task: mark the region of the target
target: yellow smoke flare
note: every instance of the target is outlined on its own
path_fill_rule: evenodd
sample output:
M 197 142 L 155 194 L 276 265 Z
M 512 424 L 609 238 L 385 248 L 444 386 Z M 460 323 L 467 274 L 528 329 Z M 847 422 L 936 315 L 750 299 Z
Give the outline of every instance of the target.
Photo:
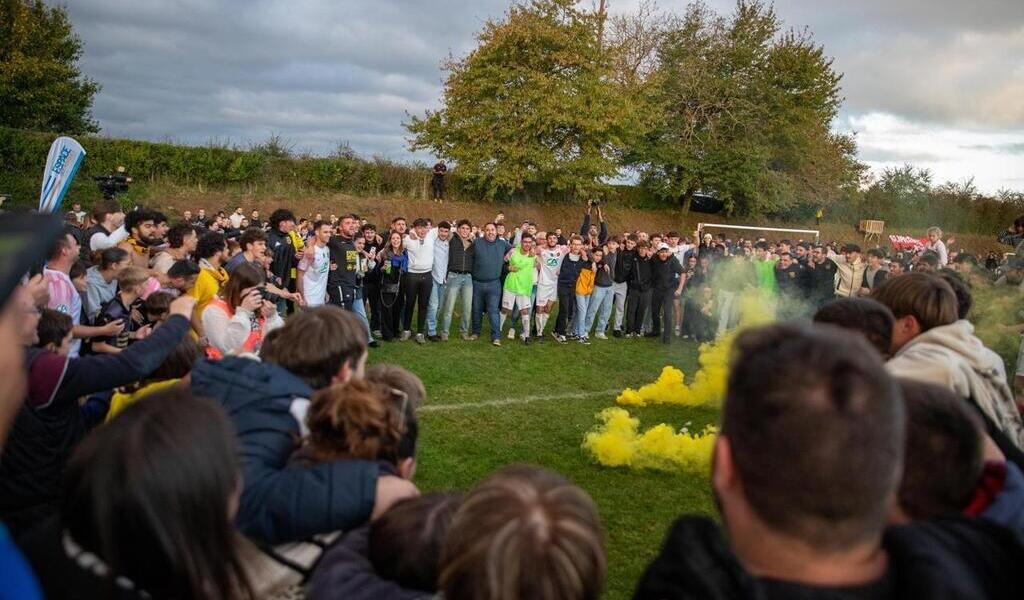
M 684 430 L 677 432 L 668 424 L 660 424 L 640 433 L 639 420 L 631 416 L 625 409 L 613 407 L 604 410 L 596 416 L 602 423 L 586 435 L 583 445 L 601 465 L 613 467 L 647 468 L 661 470 L 708 471 L 717 430 L 710 425 L 697 435 Z M 775 318 L 775 301 L 759 290 L 749 290 L 737 298 L 738 329 L 726 333 L 714 342 L 700 345 L 698 358 L 699 368 L 689 386 L 681 369 L 666 365 L 655 382 L 633 389 L 628 387 L 615 399 L 619 405 L 641 407 L 651 404 L 666 404 L 693 407 L 719 404 L 725 395 L 732 345 L 740 330 L 772 322 Z
M 738 298 L 739 328 L 725 334 L 715 342 L 702 344 L 699 349 L 698 362 L 700 366 L 691 384 L 687 385 L 683 371 L 671 366 L 665 366 L 656 381 L 636 389 L 627 388 L 615 399 L 619 405 L 641 407 L 650 404 L 670 404 L 693 407 L 719 403 L 724 395 L 728 373 L 728 363 L 733 342 L 739 330 L 771 322 L 774 318 L 774 303 L 762 293 L 751 291 Z
M 713 426 L 708 426 L 700 434 L 692 434 L 685 430 L 677 432 L 667 424 L 661 424 L 639 434 L 639 420 L 631 416 L 625 409 L 613 407 L 603 410 L 598 416 L 604 423 L 586 435 L 583 446 L 594 455 L 600 464 L 613 467 L 627 467 L 668 471 L 682 470 L 706 472 L 710 470 L 710 458 L 717 432 Z

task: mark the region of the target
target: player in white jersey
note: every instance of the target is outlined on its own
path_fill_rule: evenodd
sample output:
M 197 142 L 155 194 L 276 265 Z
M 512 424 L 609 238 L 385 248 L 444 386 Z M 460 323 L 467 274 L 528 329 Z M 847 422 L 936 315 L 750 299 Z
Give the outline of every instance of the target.
M 545 245 L 541 247 L 538 253 L 538 267 L 536 309 L 535 315 L 538 337 L 542 336 L 551 311 L 557 299 L 557 290 L 558 272 L 565 257 L 569 252 L 569 248 L 558 244 L 558 237 L 556 233 L 550 232 L 546 234 Z
M 303 296 L 308 307 L 314 307 L 322 305 L 326 302 L 328 273 L 330 264 L 330 252 L 326 245 L 331 236 L 331 226 L 329 222 L 319 221 L 315 224 L 314 237 L 315 243 L 307 245 L 302 259 L 296 267 L 300 275 L 297 281 L 298 290 Z

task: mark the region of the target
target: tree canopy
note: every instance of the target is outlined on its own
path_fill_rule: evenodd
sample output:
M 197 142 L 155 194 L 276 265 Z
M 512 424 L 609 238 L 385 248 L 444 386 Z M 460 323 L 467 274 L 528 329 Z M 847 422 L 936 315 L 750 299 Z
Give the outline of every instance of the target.
M 501 21 L 488 21 L 478 36 L 479 46 L 464 58 L 447 61 L 442 109 L 411 118 L 407 124 L 413 149 L 426 149 L 456 162 L 461 175 L 489 197 L 507 196 L 531 183 L 575 195 L 589 195 L 602 187 L 602 181 L 618 173 L 621 153 L 637 128 L 637 105 L 626 89 L 612 80 L 612 60 L 600 43 L 604 15 L 578 10 L 575 0 L 534 0 L 513 5 Z
M 773 9 L 757 1 L 740 0 L 732 16 L 722 17 L 699 3 L 689 5 L 685 14 L 664 34 L 656 52 L 657 66 L 646 83 L 652 88 L 653 125 L 627 158 L 641 173 L 642 181 L 668 197 L 682 199 L 685 205 L 697 190 L 721 196 L 730 210 L 756 214 L 790 209 L 801 203 L 826 204 L 834 200 L 844 185 L 855 184 L 860 168 L 854 160 L 855 144 L 851 137 L 835 134 L 829 128 L 841 105 L 840 78 L 820 45 L 815 44 L 809 32 L 784 31 Z
M 82 41 L 75 35 L 64 7 L 46 7 L 41 0 L 0 0 L 0 117 L 0 125 L 17 128 L 73 134 L 99 131 L 98 124 L 92 119 L 91 110 L 94 96 L 100 88 L 96 82 L 82 75 L 78 65 L 82 52 Z

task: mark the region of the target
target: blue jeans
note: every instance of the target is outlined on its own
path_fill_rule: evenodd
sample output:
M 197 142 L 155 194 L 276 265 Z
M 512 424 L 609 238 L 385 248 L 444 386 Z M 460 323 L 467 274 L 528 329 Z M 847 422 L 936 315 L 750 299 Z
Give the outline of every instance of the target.
M 444 297 L 445 289 L 445 283 L 439 283 L 435 280 L 432 287 L 428 303 L 426 320 L 427 322 L 427 335 L 432 336 L 437 335 L 437 313 Z
M 443 289 L 445 290 L 441 323 L 441 330 L 445 333 L 449 332 L 456 302 L 460 303 L 460 331 L 464 334 L 469 334 L 473 313 L 473 304 L 474 298 L 472 277 L 470 273 L 459 273 L 449 272 Z
M 614 287 L 603 287 L 595 286 L 590 299 L 585 321 L 584 332 L 588 335 L 594 323 L 595 317 L 598 319 L 597 327 L 594 333 L 604 333 L 608 323 L 611 312 L 614 296 Z
M 488 282 L 473 281 L 473 334 L 478 336 L 481 334 L 483 313 L 487 313 L 490 324 L 492 341 L 500 338 L 500 331 L 499 308 L 501 296 L 501 284 L 500 279 Z
M 591 299 L 591 295 L 586 295 L 576 294 L 576 307 L 574 319 L 575 327 L 575 332 L 577 336 L 582 338 L 587 336 L 587 331 L 585 328 L 586 317 Z
M 351 310 L 354 314 L 358 315 L 365 325 L 368 337 L 368 342 L 373 342 L 374 340 L 370 328 L 369 320 L 366 312 L 365 305 L 361 288 L 355 291 Z

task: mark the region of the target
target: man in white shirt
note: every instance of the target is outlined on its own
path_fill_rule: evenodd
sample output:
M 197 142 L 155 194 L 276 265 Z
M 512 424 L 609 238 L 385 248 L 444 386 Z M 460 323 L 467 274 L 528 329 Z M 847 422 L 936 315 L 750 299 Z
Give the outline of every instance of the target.
M 308 307 L 322 306 L 326 303 L 328 277 L 330 266 L 330 252 L 327 244 L 331 237 L 332 228 L 329 222 L 320 221 L 315 224 L 314 237 L 314 243 L 306 246 L 305 253 L 297 268 L 300 275 L 297 281 L 298 290 L 304 299 Z
M 418 329 L 415 342 L 422 344 L 426 342 L 426 315 L 433 284 L 434 244 L 438 234 L 437 229 L 429 229 L 427 219 L 419 218 L 414 221 L 412 231 L 404 237 L 404 247 L 408 257 L 408 271 L 403 274 L 403 286 L 405 290 L 405 306 L 403 322 L 404 328 L 400 339 L 406 342 L 412 335 L 412 321 L 414 312 L 418 305 Z
M 233 228 L 237 229 L 241 228 L 242 221 L 245 217 L 244 216 L 242 207 L 237 207 L 235 211 L 229 216 L 229 220 Z
M 428 304 L 426 322 L 428 339 L 432 341 L 439 341 L 437 329 L 437 313 L 445 293 L 445 283 L 447 275 L 450 246 L 451 225 L 446 221 L 442 221 L 435 230 L 436 234 L 434 240 L 432 278 L 432 285 Z
M 569 252 L 569 246 L 558 245 L 558 234 L 551 232 L 546 234 L 545 245 L 539 251 L 535 316 L 538 340 L 543 339 L 543 334 L 552 309 L 557 299 L 558 273 L 564 259 Z

